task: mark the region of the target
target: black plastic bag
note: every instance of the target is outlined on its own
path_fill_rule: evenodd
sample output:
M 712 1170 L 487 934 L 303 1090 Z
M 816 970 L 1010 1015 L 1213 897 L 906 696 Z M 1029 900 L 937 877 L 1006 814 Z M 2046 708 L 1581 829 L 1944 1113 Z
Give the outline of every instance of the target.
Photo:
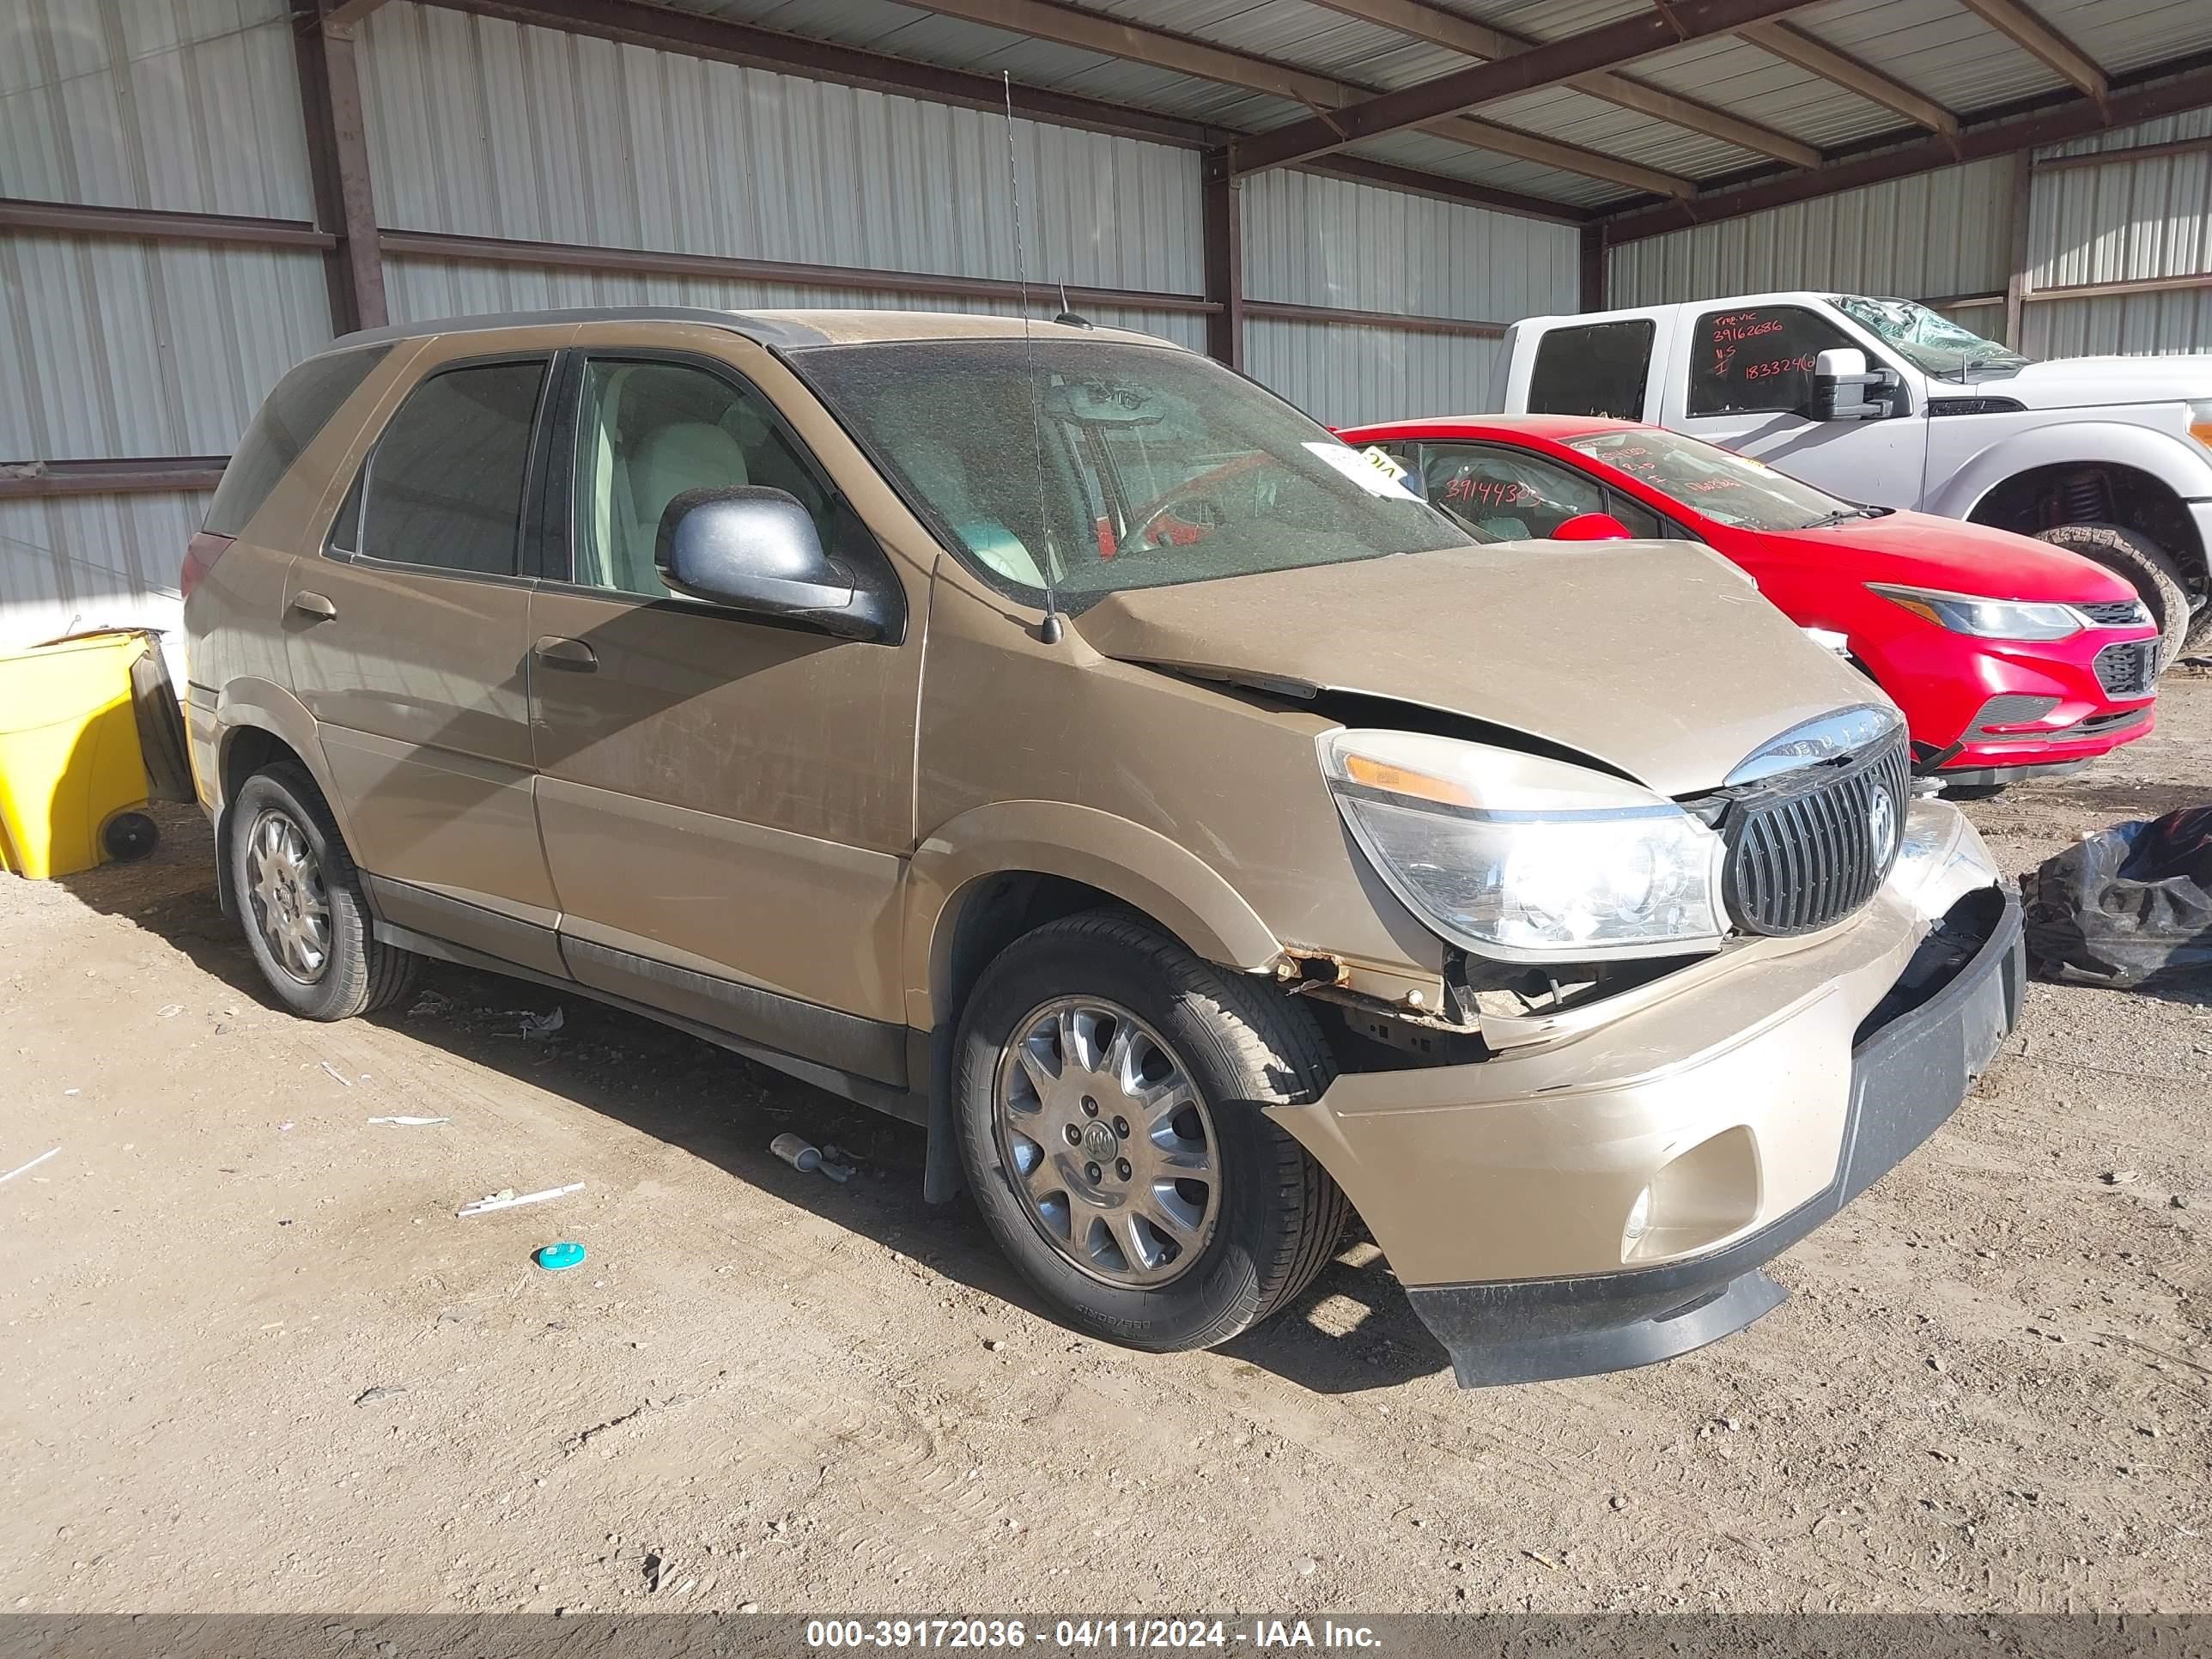
M 2023 880 L 2027 946 L 2034 971 L 2045 978 L 2124 988 L 2161 988 L 2189 980 L 2212 977 L 2212 805 L 2177 810 L 2154 820 L 2125 823 L 2094 835 L 2046 861 Z

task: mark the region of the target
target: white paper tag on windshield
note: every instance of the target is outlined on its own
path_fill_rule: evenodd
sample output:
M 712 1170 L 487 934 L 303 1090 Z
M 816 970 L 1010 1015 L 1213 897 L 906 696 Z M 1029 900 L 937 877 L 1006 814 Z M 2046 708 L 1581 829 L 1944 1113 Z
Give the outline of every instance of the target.
M 1401 483 L 1405 470 L 1400 467 L 1395 476 L 1382 470 L 1360 453 L 1340 443 L 1307 442 L 1304 447 L 1315 456 L 1369 493 L 1380 498 L 1418 502 L 1419 499 Z
M 1393 480 L 1402 480 L 1407 474 L 1408 469 L 1395 458 L 1378 447 L 1370 445 L 1358 452 L 1362 459 Z

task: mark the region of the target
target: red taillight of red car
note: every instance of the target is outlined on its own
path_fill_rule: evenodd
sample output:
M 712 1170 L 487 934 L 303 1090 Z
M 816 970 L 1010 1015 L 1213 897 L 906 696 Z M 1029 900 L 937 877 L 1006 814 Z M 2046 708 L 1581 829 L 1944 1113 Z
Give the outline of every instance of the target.
M 195 536 L 189 544 L 179 571 L 179 589 L 182 598 L 189 599 L 199 581 L 210 573 L 233 541 L 231 538 L 203 532 Z

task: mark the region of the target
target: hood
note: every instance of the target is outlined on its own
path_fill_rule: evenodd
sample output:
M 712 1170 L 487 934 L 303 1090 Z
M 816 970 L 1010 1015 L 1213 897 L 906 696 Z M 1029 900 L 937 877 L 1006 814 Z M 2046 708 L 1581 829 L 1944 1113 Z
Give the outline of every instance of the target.
M 1703 548 L 1676 542 L 1544 542 L 1476 546 L 1117 592 L 1085 609 L 1073 626 L 1097 651 L 1115 659 L 1254 681 L 1382 696 L 1443 709 L 1579 750 L 1671 797 L 1711 790 L 1767 738 L 1841 707 L 1884 700 L 1870 684 L 1762 599 L 1740 571 Z
M 1860 580 L 1905 583 L 1991 599 L 2084 604 L 2128 600 L 2138 595 L 2120 576 L 2079 554 L 2040 540 L 2000 529 L 1909 511 L 1897 511 L 1876 519 L 1849 520 L 1821 529 L 1761 533 L 1761 539 L 1788 545 L 1834 573 Z
M 2063 358 L 2031 363 L 2011 375 L 1976 378 L 1965 386 L 1931 374 L 1929 386 L 1930 396 L 2008 396 L 2033 410 L 2171 403 L 2212 398 L 2212 355 L 2133 357 L 2111 356 Z

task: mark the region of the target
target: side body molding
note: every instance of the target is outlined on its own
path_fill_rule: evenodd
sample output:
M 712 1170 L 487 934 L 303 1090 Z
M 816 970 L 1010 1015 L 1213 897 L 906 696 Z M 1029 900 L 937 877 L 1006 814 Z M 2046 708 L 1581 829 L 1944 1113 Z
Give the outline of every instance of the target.
M 904 933 L 905 999 L 908 1026 L 926 1032 L 935 1025 L 963 889 L 989 877 L 1010 872 L 1032 872 L 1085 883 L 1144 910 L 1200 957 L 1222 966 L 1250 971 L 1267 967 L 1282 944 L 1227 879 L 1190 851 L 1153 830 L 1098 809 L 1048 800 L 1011 800 L 976 807 L 950 820 L 922 840 L 909 865 Z

